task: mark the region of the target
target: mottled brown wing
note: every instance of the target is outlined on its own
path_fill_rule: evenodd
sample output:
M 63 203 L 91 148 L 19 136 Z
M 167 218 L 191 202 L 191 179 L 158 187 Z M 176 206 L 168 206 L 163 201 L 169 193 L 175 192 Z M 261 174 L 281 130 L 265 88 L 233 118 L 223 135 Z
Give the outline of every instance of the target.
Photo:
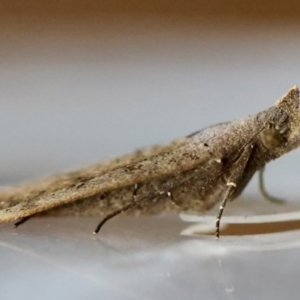
M 115 160 L 94 165 L 77 171 L 55 176 L 55 177 L 20 187 L 15 190 L 11 189 L 1 194 L 0 199 L 5 208 L 0 211 L 0 222 L 9 221 L 24 217 L 85 198 L 108 191 L 150 180 L 156 178 L 160 178 L 185 171 L 206 164 L 210 159 L 214 159 L 226 155 L 226 148 L 220 150 L 220 144 L 228 142 L 224 132 L 230 124 L 221 124 L 192 136 L 177 140 L 165 146 L 146 149 L 123 157 Z M 232 142 L 230 151 L 241 148 L 240 143 L 235 144 Z

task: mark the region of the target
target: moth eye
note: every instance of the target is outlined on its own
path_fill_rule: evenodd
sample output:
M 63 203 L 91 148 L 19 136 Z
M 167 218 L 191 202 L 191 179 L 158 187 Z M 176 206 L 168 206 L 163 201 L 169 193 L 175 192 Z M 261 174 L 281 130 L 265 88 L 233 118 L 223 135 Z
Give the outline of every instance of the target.
M 281 146 L 285 145 L 287 141 L 287 131 L 289 131 L 285 128 L 280 130 L 281 129 L 277 126 L 273 127 L 269 127 L 262 131 L 260 135 L 261 141 L 265 148 L 271 150 Z

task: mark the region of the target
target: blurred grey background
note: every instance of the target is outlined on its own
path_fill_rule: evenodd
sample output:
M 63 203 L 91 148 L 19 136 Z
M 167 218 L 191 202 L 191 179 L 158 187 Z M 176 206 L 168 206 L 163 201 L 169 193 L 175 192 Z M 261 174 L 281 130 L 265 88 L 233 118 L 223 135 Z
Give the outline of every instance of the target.
M 300 18 L 300 5 L 298 1 L 215 1 L 135 1 L 67 1 L 1 1 L 0 6 L 0 135 L 1 139 L 0 182 L 4 186 L 75 168 L 153 144 L 162 143 L 190 133 L 208 125 L 241 117 L 268 108 L 294 85 L 300 85 Z M 196 248 L 199 254 L 208 249 L 204 257 L 195 256 L 189 243 L 198 241 L 186 240 L 176 235 L 183 226 L 178 220 L 161 219 L 145 220 L 152 230 L 141 221 L 120 218 L 97 240 L 92 240 L 89 234 L 97 220 L 46 221 L 32 220 L 15 232 L 9 225 L 1 225 L 2 230 L 0 236 L 1 260 L 0 286 L 6 299 L 68 299 L 100 299 L 140 299 L 199 299 L 200 295 L 206 299 L 297 299 L 297 251 L 270 253 L 267 260 L 264 252 L 231 257 L 229 245 L 242 243 L 240 239 L 231 238 L 222 246 L 203 244 Z M 266 180 L 269 191 L 285 199 L 299 201 L 300 152 L 296 151 L 267 166 Z M 243 195 L 256 197 L 258 193 L 257 182 L 253 180 Z M 280 271 L 290 275 L 286 288 L 282 288 Z M 137 256 L 129 257 L 123 253 L 133 248 Z M 227 269 L 220 266 L 221 257 L 227 261 Z M 213 258 L 207 258 L 209 251 Z M 277 262 L 285 264 L 284 269 Z
M 71 169 L 142 147 L 167 141 L 188 134 L 205 126 L 255 113 L 270 106 L 292 86 L 299 83 L 299 58 L 300 42 L 298 35 L 300 25 L 296 1 L 288 5 L 281 2 L 199 1 L 130 1 L 126 2 L 116 1 L 41 1 L 2 1 L 0 12 L 0 88 L 1 96 L 0 134 L 2 142 L 0 161 L 0 178 L 3 185 L 16 183 L 33 178 Z M 293 153 L 269 168 L 267 175 L 270 187 L 276 193 L 285 187 L 289 193 L 297 188 L 297 183 L 290 181 L 300 172 L 300 165 L 294 164 L 300 154 Z M 291 180 L 281 181 L 283 173 Z

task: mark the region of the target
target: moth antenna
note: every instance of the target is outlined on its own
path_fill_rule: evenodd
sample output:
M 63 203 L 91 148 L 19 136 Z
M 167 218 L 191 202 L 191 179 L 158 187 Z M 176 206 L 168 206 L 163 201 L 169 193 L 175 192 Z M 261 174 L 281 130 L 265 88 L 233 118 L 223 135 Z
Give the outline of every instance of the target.
M 32 216 L 28 216 L 26 217 L 25 217 L 20 220 L 14 224 L 15 229 L 16 228 L 30 219 L 31 219 Z
M 218 215 L 216 219 L 216 230 L 215 235 L 216 239 L 219 239 L 220 233 L 220 223 L 222 215 L 228 199 L 232 191 L 236 188 L 236 184 L 233 182 L 228 182 L 227 184 L 228 188 L 226 191 L 224 198 L 220 206 Z

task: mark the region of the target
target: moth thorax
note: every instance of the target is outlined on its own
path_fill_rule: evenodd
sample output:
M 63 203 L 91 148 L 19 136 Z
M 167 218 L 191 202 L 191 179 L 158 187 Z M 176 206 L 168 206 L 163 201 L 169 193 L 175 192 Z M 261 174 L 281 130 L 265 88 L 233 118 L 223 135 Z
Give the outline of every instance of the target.
M 289 129 L 285 128 L 284 129 L 271 126 L 271 127 L 264 129 L 260 134 L 261 141 L 265 148 L 271 150 L 281 146 L 285 145 L 287 141 L 288 130 Z

